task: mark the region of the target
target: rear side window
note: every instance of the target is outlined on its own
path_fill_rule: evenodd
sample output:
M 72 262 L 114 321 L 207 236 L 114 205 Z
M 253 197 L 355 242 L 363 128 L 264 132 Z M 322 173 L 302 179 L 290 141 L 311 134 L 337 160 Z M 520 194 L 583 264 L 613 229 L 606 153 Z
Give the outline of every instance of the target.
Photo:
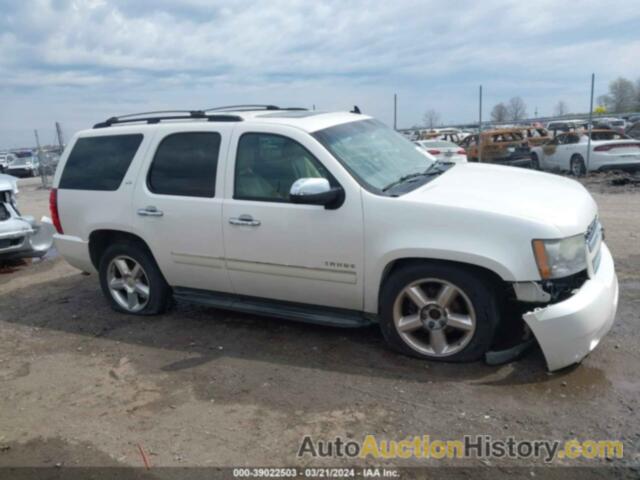
M 77 140 L 68 158 L 61 178 L 59 188 L 65 189 L 113 191 L 118 189 L 143 139 L 143 134 L 129 134 L 125 135 L 104 136 L 81 138 Z
M 211 132 L 189 132 L 172 134 L 164 138 L 158 148 L 149 171 L 147 184 L 152 193 L 171 195 L 197 197 L 214 197 L 217 165 L 221 139 L 220 133 Z

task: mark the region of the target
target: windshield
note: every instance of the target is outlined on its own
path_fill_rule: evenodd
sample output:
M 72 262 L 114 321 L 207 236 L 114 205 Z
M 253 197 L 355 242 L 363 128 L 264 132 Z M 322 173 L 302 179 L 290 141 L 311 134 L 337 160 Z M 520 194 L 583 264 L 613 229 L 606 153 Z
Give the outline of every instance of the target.
M 423 172 L 434 163 L 425 154 L 421 153 L 421 149 L 402 136 L 378 121 L 374 120 L 364 120 L 339 125 L 315 132 L 313 136 L 339 160 L 359 182 L 371 189 L 381 191 L 387 186 L 405 176 Z

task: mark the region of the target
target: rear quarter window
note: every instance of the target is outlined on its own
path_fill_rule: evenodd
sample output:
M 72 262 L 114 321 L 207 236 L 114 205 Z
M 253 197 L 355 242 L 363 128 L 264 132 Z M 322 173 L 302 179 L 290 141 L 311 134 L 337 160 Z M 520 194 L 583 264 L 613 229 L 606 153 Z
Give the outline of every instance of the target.
M 60 181 L 59 188 L 64 189 L 114 191 L 118 189 L 143 139 L 143 134 L 127 134 L 121 135 L 90 137 L 81 138 L 77 140 L 68 158 Z

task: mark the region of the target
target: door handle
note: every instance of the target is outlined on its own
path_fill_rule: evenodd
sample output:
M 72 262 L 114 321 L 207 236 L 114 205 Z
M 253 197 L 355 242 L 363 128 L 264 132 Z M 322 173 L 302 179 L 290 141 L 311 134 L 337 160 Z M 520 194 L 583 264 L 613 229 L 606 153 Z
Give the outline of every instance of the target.
M 258 220 L 254 220 L 251 215 L 244 214 L 237 217 L 233 217 L 229 219 L 229 223 L 233 225 L 248 226 L 260 226 L 261 222 Z
M 137 214 L 141 216 L 146 216 L 161 217 L 163 216 L 163 212 L 155 207 L 156 206 L 148 206 L 144 208 L 142 208 L 137 210 Z

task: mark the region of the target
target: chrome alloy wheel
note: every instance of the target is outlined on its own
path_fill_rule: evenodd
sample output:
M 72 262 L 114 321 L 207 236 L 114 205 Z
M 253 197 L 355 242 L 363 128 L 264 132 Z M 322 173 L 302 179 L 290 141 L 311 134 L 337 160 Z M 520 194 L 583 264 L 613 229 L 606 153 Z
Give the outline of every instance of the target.
M 146 273 L 142 267 L 138 262 L 127 256 L 116 256 L 109 264 L 107 272 L 107 280 L 110 293 L 119 306 L 130 312 L 138 312 L 144 309 L 149 302 L 150 292 L 149 280 Z
M 400 291 L 394 303 L 393 310 L 393 320 L 398 333 L 404 342 L 414 350 L 426 356 L 439 357 L 445 357 L 455 354 L 465 348 L 473 337 L 476 327 L 476 316 L 473 305 L 468 297 L 460 288 L 442 279 L 428 278 L 413 282 Z

